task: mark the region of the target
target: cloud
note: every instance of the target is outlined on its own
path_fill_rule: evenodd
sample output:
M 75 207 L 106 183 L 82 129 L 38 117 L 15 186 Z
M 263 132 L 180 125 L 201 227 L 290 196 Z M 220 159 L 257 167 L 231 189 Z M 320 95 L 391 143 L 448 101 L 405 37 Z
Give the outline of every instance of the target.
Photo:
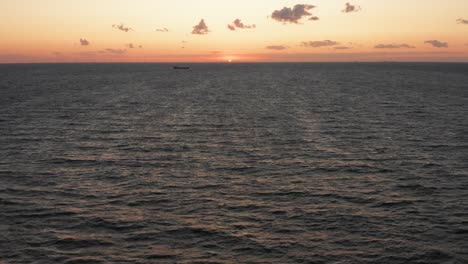
M 361 10 L 361 7 L 359 6 L 353 5 L 349 3 L 346 3 L 345 9 L 341 11 L 345 13 L 357 12 Z
M 256 28 L 256 25 L 254 24 L 250 25 L 246 25 L 242 23 L 240 19 L 236 19 L 233 21 L 233 25 L 228 25 L 227 27 L 231 30 L 233 31 L 234 30 L 237 28 L 244 29 Z
M 456 20 L 458 21 L 457 22 L 460 24 L 467 24 L 468 26 L 468 20 L 467 20 L 461 18 Z
M 84 39 L 80 39 L 80 45 L 82 46 L 86 46 L 90 45 L 90 42 L 88 40 Z
M 344 46 L 337 46 L 333 48 L 336 50 L 345 50 L 352 49 L 352 47 Z
M 194 34 L 203 35 L 208 34 L 209 30 L 204 20 L 205 19 L 201 19 L 201 20 L 197 25 L 193 26 L 193 29 L 192 34 Z
M 308 11 L 315 8 L 315 6 L 307 4 L 298 4 L 291 8 L 287 7 L 283 7 L 283 9 L 273 11 L 271 18 L 277 21 L 285 23 L 293 23 L 297 24 L 302 19 L 308 16 L 308 20 L 318 20 L 319 18 L 315 16 L 314 16 L 309 12 Z
M 160 28 L 155 30 L 158 32 L 168 32 L 170 31 L 166 28 Z
M 108 48 L 106 49 L 98 52 L 103 53 L 107 53 L 117 55 L 121 55 L 126 53 L 128 51 L 124 49 L 116 49 Z
M 320 47 L 333 46 L 337 45 L 340 43 L 333 41 L 329 40 L 325 40 L 323 41 L 314 41 L 302 42 L 302 44 L 301 45 L 305 47 L 319 48 Z
M 113 26 L 112 24 L 112 27 L 125 32 L 132 31 L 133 31 L 133 29 L 129 27 L 127 27 L 122 24 L 118 25 L 114 24 Z
M 429 40 L 424 42 L 425 43 L 430 44 L 434 47 L 441 48 L 448 48 L 448 44 L 447 42 L 443 42 L 436 40 Z
M 379 49 L 391 49 L 408 48 L 414 48 L 416 47 L 406 44 L 379 44 L 375 46 L 374 47 L 374 48 Z
M 282 45 L 269 45 L 271 46 L 267 46 L 266 49 L 277 50 L 283 50 L 287 49 L 287 47 Z
M 131 49 L 138 48 L 136 47 L 141 48 L 144 46 L 140 45 L 134 45 L 133 43 L 129 43 L 125 45 L 127 48 Z

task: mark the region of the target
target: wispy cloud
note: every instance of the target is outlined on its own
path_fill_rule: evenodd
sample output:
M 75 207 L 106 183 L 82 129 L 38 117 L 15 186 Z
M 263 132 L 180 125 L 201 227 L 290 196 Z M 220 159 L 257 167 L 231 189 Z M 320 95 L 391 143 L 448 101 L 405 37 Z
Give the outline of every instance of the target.
M 336 50 L 345 50 L 352 49 L 352 47 L 344 46 L 337 46 L 333 48 Z
M 117 55 L 121 55 L 127 53 L 127 50 L 123 49 L 117 49 L 107 48 L 107 49 L 99 51 L 99 53 L 107 53 Z
M 275 50 L 283 50 L 287 49 L 287 47 L 283 45 L 269 45 L 271 46 L 267 46 L 266 49 Z
M 277 21 L 285 23 L 293 23 L 297 24 L 301 20 L 304 18 L 308 18 L 308 20 L 318 20 L 319 18 L 315 16 L 311 15 L 313 14 L 308 11 L 315 8 L 315 6 L 307 4 L 298 4 L 291 8 L 289 7 L 283 7 L 282 9 L 273 11 L 271 18 Z
M 460 18 L 461 19 L 457 19 L 457 23 L 462 24 L 467 24 L 468 26 L 468 20 L 467 20 Z
M 335 46 L 339 44 L 339 43 L 334 41 L 328 40 L 325 40 L 321 41 L 314 41 L 302 42 L 301 46 L 308 47 L 317 48 L 331 46 Z
M 118 24 L 120 25 L 115 24 L 113 25 L 112 26 L 112 27 L 118 29 L 118 30 L 126 32 L 133 31 L 133 29 L 129 27 L 127 27 L 123 24 Z
M 168 32 L 170 31 L 166 28 L 159 28 L 155 30 L 158 32 Z
M 374 47 L 374 48 L 379 49 L 392 49 L 409 48 L 414 48 L 416 47 L 406 44 L 379 44 L 375 46 Z
M 439 48 L 448 48 L 448 43 L 446 42 L 442 42 L 438 40 L 429 40 L 424 42 L 424 43 L 429 44 L 430 44 L 434 47 Z
M 254 24 L 250 25 L 246 25 L 239 19 L 235 19 L 232 24 L 232 26 L 230 23 L 227 27 L 231 30 L 233 31 L 237 29 L 235 28 L 243 29 L 247 29 L 256 28 L 256 25 Z
M 201 19 L 201 20 L 197 25 L 193 26 L 193 29 L 192 34 L 203 35 L 208 34 L 209 30 L 208 27 L 205 22 L 204 19 Z
M 86 46 L 90 45 L 90 42 L 88 40 L 84 39 L 80 39 L 80 45 L 82 46 Z
M 356 5 L 353 5 L 349 3 L 346 3 L 345 8 L 345 9 L 341 11 L 345 13 L 357 12 L 361 10 L 361 7 Z

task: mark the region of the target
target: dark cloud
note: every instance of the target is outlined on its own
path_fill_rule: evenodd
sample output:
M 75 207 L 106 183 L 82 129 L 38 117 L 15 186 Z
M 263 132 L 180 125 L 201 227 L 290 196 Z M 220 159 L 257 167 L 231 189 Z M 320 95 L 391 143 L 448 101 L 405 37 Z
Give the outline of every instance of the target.
M 352 49 L 352 47 L 344 46 L 338 46 L 334 47 L 334 49 L 339 50 L 345 50 Z
M 90 42 L 88 40 L 84 39 L 80 39 L 80 45 L 82 46 L 86 46 L 90 45 Z
M 246 25 L 242 23 L 240 19 L 235 19 L 232 25 L 228 25 L 228 28 L 231 30 L 235 30 L 236 28 L 245 29 L 256 28 L 256 25 L 254 24 L 250 25 Z
M 205 22 L 204 19 L 200 19 L 202 20 L 196 25 L 193 28 L 192 34 L 194 34 L 203 35 L 208 34 L 209 30 L 208 27 Z
M 102 53 L 107 53 L 111 54 L 120 55 L 125 54 L 127 51 L 124 49 L 116 49 L 108 48 L 99 52 Z
M 341 11 L 345 13 L 357 12 L 361 10 L 360 6 L 353 5 L 349 3 L 346 3 L 345 9 Z
M 468 26 L 468 20 L 467 20 L 460 18 L 461 19 L 457 19 L 457 23 L 462 24 L 467 24 Z
M 127 27 L 122 24 L 118 25 L 114 24 L 113 26 L 112 24 L 112 27 L 125 32 L 133 31 L 133 29 L 129 27 Z
M 277 50 L 283 50 L 287 49 L 287 47 L 282 45 L 269 45 L 271 46 L 267 46 L 266 49 Z
M 424 42 L 425 43 L 430 44 L 434 47 L 441 48 L 448 48 L 448 44 L 447 42 L 443 42 L 436 40 L 429 40 Z
M 166 28 L 159 28 L 161 29 L 156 29 L 157 32 L 168 32 L 170 31 Z
M 329 40 L 325 40 L 323 41 L 314 41 L 302 42 L 301 46 L 316 48 L 330 46 L 335 46 L 339 44 L 340 43 L 333 41 Z
M 414 48 L 416 47 L 406 44 L 379 44 L 375 46 L 374 47 L 374 48 L 379 49 L 391 49 L 408 48 Z
M 318 20 L 319 18 L 315 16 L 314 16 L 309 12 L 308 11 L 313 9 L 316 7 L 315 6 L 307 4 L 298 4 L 291 8 L 287 7 L 283 7 L 283 9 L 273 11 L 271 18 L 280 22 L 287 23 L 293 23 L 297 24 L 302 19 L 308 17 L 308 20 Z

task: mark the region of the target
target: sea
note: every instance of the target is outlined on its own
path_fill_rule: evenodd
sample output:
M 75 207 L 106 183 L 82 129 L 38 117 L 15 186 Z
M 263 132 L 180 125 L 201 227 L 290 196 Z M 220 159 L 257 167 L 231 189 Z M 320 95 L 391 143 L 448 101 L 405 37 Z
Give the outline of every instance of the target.
M 282 263 L 420 263 L 468 263 L 468 64 L 458 63 L 350 63 L 151 64 L 0 64 L 0 263 Z M 172 66 L 189 66 L 187 70 L 175 70 Z

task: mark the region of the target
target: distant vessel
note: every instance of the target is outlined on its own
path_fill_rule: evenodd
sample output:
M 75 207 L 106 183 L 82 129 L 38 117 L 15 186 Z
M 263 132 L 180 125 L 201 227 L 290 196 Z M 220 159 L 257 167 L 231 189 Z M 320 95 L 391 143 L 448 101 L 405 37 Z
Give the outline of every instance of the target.
M 172 68 L 178 70 L 181 69 L 190 69 L 190 67 L 186 66 L 175 66 Z

